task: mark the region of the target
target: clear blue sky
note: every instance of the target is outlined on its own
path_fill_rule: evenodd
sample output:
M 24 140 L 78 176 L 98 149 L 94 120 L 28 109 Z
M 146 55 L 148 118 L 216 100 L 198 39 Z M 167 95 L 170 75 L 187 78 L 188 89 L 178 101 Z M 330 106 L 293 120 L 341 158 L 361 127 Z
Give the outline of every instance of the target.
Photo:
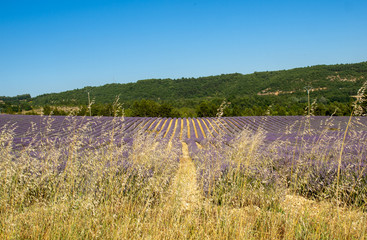
M 287 69 L 322 64 L 355 63 L 367 60 L 367 0 L 291 0 L 287 1 L 243 0 L 180 0 L 154 0 L 99 1 L 57 0 L 42 1 L 34 0 L 0 0 L 0 96 L 13 96 L 26 93 L 36 96 L 44 93 L 59 92 L 87 86 L 98 86 L 114 82 L 121 83 L 134 82 L 141 79 L 195 77 L 237 72 L 245 74 L 260 71 Z

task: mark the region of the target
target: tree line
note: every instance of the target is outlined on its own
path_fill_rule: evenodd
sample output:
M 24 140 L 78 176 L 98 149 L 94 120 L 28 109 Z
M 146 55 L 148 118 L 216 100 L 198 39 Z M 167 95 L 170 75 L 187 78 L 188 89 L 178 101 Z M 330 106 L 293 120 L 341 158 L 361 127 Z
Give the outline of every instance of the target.
M 60 106 L 54 106 L 46 105 L 42 107 L 42 115 L 58 115 L 97 116 L 116 116 L 139 117 L 205 117 L 228 116 L 247 116 L 276 115 L 284 116 L 291 115 L 307 115 L 307 102 L 301 102 L 278 103 L 258 102 L 254 104 L 237 100 L 232 102 L 221 99 L 217 99 L 202 101 L 192 108 L 186 107 L 178 108 L 167 102 L 158 102 L 151 100 L 142 99 L 134 102 L 127 107 L 121 106 L 117 107 L 112 104 L 94 104 L 89 107 L 88 105 L 82 105 L 72 110 L 68 110 Z M 315 100 L 311 106 L 311 114 L 317 116 L 331 116 L 329 115 L 343 116 L 350 115 L 353 108 L 351 101 L 349 104 L 337 102 L 319 103 Z M 15 108 L 10 110 L 6 109 L 1 113 L 11 113 L 9 114 L 21 113 L 20 108 Z M 37 112 L 30 108 L 26 114 L 32 114 L 36 116 Z M 364 105 L 364 113 L 367 109 Z

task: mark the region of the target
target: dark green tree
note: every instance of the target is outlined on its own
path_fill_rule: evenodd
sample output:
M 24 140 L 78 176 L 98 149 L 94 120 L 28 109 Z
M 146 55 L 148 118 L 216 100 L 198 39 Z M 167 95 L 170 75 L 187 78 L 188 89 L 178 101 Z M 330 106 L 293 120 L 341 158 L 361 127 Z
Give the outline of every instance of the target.
M 197 108 L 197 117 L 215 117 L 217 113 L 217 110 L 219 106 L 217 106 L 213 103 L 212 102 L 202 101 Z
M 52 111 L 52 109 L 49 105 L 45 105 L 43 108 L 43 114 L 46 115 L 50 115 Z

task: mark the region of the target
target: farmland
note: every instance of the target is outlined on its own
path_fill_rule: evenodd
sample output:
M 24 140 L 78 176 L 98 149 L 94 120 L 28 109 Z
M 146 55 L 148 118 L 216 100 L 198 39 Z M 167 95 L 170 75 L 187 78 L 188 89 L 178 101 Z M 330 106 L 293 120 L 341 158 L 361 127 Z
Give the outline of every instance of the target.
M 0 237 L 5 238 L 170 238 L 274 238 L 278 239 L 331 238 L 366 238 L 367 232 L 366 204 L 367 200 L 367 117 L 332 117 L 278 116 L 190 118 L 120 117 L 36 116 L 0 115 Z

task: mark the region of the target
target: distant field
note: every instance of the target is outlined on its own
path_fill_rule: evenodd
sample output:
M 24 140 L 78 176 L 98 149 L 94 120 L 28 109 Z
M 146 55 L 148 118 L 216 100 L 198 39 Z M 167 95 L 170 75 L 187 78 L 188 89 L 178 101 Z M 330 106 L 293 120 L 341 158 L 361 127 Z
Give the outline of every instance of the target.
M 341 133 L 345 130 L 349 117 L 334 117 L 318 116 L 308 118 L 304 116 L 265 116 L 206 118 L 168 118 L 136 117 L 115 118 L 111 117 L 75 117 L 57 116 L 5 115 L 0 115 L 0 128 L 7 124 L 8 128 L 14 128 L 14 136 L 17 142 L 21 143 L 34 136 L 47 133 L 47 136 L 53 138 L 63 138 L 72 131 L 77 132 L 83 127 L 89 127 L 83 133 L 88 132 L 88 137 L 93 138 L 97 138 L 102 137 L 104 132 L 114 130 L 114 137 L 116 141 L 132 141 L 134 136 L 138 134 L 145 134 L 165 143 L 169 140 L 180 141 L 195 142 L 199 144 L 208 139 L 227 140 L 233 139 L 244 130 L 251 132 L 255 132 L 260 130 L 268 135 L 268 140 L 275 139 L 274 136 L 283 137 L 292 133 L 299 132 L 305 130 L 312 130 L 312 135 L 325 131 L 329 133 Z M 353 130 L 362 131 L 367 131 L 367 117 L 354 117 L 352 121 Z

